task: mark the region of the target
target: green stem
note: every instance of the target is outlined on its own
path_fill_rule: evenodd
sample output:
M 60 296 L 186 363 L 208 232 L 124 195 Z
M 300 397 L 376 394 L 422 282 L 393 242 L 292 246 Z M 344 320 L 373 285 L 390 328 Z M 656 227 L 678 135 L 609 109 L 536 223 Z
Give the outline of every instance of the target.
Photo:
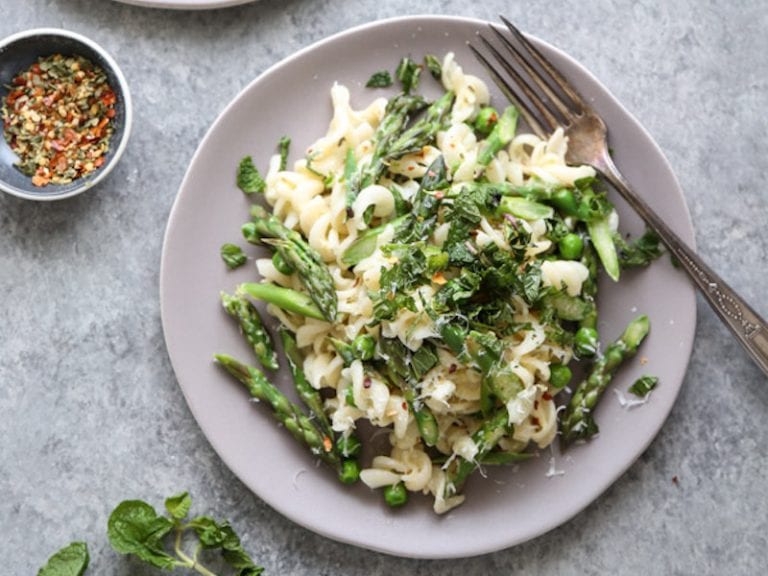
M 618 281 L 620 274 L 620 270 L 617 251 L 613 238 L 613 234 L 610 228 L 608 220 L 609 216 L 607 216 L 588 222 L 587 227 L 593 245 L 605 270 L 611 279 Z
M 218 576 L 209 570 L 204 566 L 197 562 L 197 550 L 193 559 L 191 558 L 182 550 L 181 544 L 183 531 L 183 528 L 177 528 L 174 549 L 177 556 L 181 559 L 183 563 L 179 563 L 180 566 L 193 569 L 204 576 Z
M 509 106 L 504 112 L 486 140 L 478 155 L 477 163 L 483 166 L 487 166 L 498 152 L 510 143 L 514 137 L 516 129 L 519 112 L 514 106 Z
M 245 283 L 240 285 L 237 289 L 238 293 L 244 293 L 252 297 L 275 305 L 287 311 L 299 314 L 308 317 L 320 320 L 326 320 L 323 314 L 312 299 L 305 293 L 290 289 L 281 287 L 270 283 Z

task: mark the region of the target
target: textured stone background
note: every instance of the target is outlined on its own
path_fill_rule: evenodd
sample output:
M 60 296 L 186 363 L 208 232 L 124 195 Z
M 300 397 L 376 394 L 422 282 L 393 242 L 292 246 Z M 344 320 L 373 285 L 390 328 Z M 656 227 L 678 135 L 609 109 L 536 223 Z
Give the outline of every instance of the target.
M 136 115 L 132 141 L 119 167 L 95 192 L 61 203 L 37 204 L 2 195 L 0 199 L 0 511 L 2 574 L 31 576 L 57 548 L 76 538 L 90 542 L 93 574 L 140 575 L 156 573 L 110 551 L 104 532 L 110 508 L 125 497 L 140 497 L 159 504 L 163 496 L 188 486 L 200 509 L 230 518 L 242 530 L 245 546 L 274 574 L 555 574 L 757 574 L 768 567 L 768 381 L 747 358 L 701 299 L 695 347 L 688 375 L 670 419 L 646 453 L 607 493 L 569 523 L 525 545 L 478 558 L 436 562 L 396 559 L 332 542 L 290 523 L 252 495 L 219 461 L 186 408 L 165 352 L 159 315 L 158 274 L 164 225 L 186 167 L 204 132 L 227 102 L 265 68 L 302 47 L 348 27 L 380 18 L 411 13 L 458 14 L 492 19 L 505 12 L 524 29 L 564 49 L 594 72 L 655 136 L 679 177 L 694 219 L 699 250 L 764 316 L 768 316 L 766 273 L 768 206 L 768 34 L 768 2 L 632 1 L 481 2 L 422 0 L 266 0 L 226 10 L 189 13 L 144 9 L 102 0 L 1 0 L 0 37 L 27 28 L 50 25 L 85 33 L 107 48 L 120 63 L 133 89 Z

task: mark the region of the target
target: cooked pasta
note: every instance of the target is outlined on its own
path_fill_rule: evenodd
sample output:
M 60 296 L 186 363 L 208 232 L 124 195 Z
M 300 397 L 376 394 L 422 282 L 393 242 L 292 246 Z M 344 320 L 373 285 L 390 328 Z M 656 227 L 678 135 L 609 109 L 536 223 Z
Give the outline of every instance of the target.
M 553 190 L 577 188 L 596 176 L 593 168 L 566 164 L 567 140 L 559 128 L 547 139 L 521 133 L 489 150 L 495 137 L 476 128 L 475 119 L 489 103 L 489 91 L 482 79 L 465 73 L 450 53 L 442 61 L 442 84 L 451 104 L 429 141 L 386 155 L 382 131 L 394 101 L 378 98 L 360 110 L 352 106 L 349 90 L 338 84 L 331 88 L 333 116 L 327 131 L 290 168 L 276 155 L 269 164 L 264 197 L 285 228 L 300 233 L 328 271 L 335 292 L 335 317 L 305 314 L 271 303 L 269 309 L 295 336 L 307 382 L 325 398 L 324 408 L 334 434 L 343 439 L 352 436 L 362 420 L 387 432 L 390 450 L 376 455 L 359 476 L 371 489 L 402 484 L 408 491 L 432 494 L 435 512 L 444 513 L 464 501 L 459 491 L 468 471 L 493 458 L 523 457 L 527 448 L 547 448 L 557 436 L 558 420 L 554 397 L 564 384 L 553 381 L 553 371 L 568 364 L 574 356 L 572 336 L 563 323 L 581 321 L 594 307 L 594 271 L 586 256 L 564 257 L 557 240 L 577 231 L 576 220 L 558 209 Z M 258 259 L 255 266 L 264 281 L 298 292 L 309 292 L 306 277 L 280 267 L 271 259 Z M 374 339 L 376 350 L 365 356 L 350 353 L 350 344 L 362 337 Z M 430 189 L 426 182 L 439 176 L 443 179 Z M 474 259 L 487 263 L 478 270 Z M 450 339 L 459 331 L 459 345 Z

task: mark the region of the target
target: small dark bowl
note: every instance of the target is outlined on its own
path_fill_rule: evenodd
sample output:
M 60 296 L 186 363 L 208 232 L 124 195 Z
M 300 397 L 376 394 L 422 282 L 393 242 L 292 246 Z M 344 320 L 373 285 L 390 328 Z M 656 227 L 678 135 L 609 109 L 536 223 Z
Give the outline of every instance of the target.
M 30 178 L 14 167 L 17 158 L 4 138 L 0 136 L 0 189 L 13 195 L 27 199 L 46 201 L 62 199 L 79 194 L 92 187 L 104 178 L 116 165 L 126 146 L 131 129 L 132 119 L 132 104 L 127 82 L 113 58 L 96 43 L 79 34 L 62 29 L 42 28 L 17 33 L 0 41 L 0 100 L 6 97 L 9 85 L 15 76 L 27 69 L 40 57 L 60 53 L 66 56 L 77 55 L 84 57 L 103 69 L 116 96 L 115 115 L 112 120 L 113 132 L 105 161 L 99 168 L 85 176 L 63 185 L 50 184 L 43 187 L 34 186 Z M 0 132 L 4 126 L 0 119 Z

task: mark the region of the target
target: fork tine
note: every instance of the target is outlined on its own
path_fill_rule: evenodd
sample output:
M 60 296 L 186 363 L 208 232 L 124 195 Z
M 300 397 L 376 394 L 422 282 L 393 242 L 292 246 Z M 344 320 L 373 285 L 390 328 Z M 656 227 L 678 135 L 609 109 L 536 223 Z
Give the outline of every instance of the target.
M 512 34 L 526 49 L 529 53 L 548 74 L 560 89 L 570 98 L 572 102 L 578 109 L 579 115 L 589 109 L 589 107 L 578 93 L 547 58 L 534 46 L 525 37 L 508 19 L 500 15 L 501 20 Z
M 489 25 L 489 27 L 501 43 L 507 50 L 509 54 L 546 98 L 542 98 L 543 102 L 548 101 L 552 103 L 562 119 L 564 125 L 570 124 L 574 119 L 574 113 L 549 84 L 545 77 L 530 64 L 526 58 L 511 41 L 511 40 L 495 27 Z
M 514 88 L 502 76 L 488 59 L 470 43 L 469 47 L 491 76 L 495 83 L 508 99 L 517 106 L 527 123 L 537 136 L 543 139 L 547 137 L 547 132 L 543 128 L 540 121 L 536 117 L 533 111 L 527 106 Z
M 553 132 L 561 123 L 545 105 L 543 101 L 535 91 L 531 88 L 530 83 L 526 81 L 498 50 L 485 38 L 485 37 L 479 36 L 486 47 L 509 75 L 524 93 L 528 101 L 534 105 L 540 114 L 545 120 L 548 125 L 548 133 Z

